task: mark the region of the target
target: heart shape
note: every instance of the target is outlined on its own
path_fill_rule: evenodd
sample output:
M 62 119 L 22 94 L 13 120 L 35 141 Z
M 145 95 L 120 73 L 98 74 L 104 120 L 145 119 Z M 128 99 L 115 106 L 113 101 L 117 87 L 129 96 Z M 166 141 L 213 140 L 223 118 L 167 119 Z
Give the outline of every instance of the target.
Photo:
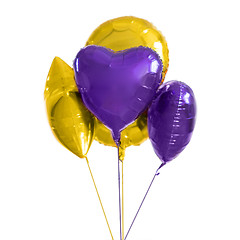
M 100 46 L 90 45 L 80 50 L 74 61 L 75 80 L 85 106 L 101 121 L 112 131 L 113 139 L 118 144 L 120 140 L 120 133 L 125 127 L 131 123 L 146 109 L 153 99 L 161 81 L 162 63 L 157 53 L 150 48 L 142 47 L 137 47 L 122 51 L 116 52 Z

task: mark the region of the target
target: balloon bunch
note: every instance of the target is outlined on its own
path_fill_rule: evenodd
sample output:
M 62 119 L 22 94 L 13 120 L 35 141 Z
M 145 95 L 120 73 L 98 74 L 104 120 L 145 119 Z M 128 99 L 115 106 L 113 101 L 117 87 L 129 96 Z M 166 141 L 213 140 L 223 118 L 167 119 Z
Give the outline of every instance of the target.
M 122 17 L 105 22 L 94 31 L 88 40 L 86 46 L 79 51 L 73 63 L 73 69 L 58 57 L 53 60 L 47 79 L 45 91 L 45 98 L 49 122 L 54 134 L 61 144 L 81 158 L 85 158 L 110 232 L 112 239 L 113 237 L 86 155 L 94 139 L 106 145 L 117 147 L 118 151 L 118 178 L 119 200 L 120 232 L 120 240 L 126 239 L 152 184 L 160 169 L 168 162 L 176 157 L 186 146 L 189 142 L 195 125 L 196 105 L 193 90 L 182 82 L 174 81 L 163 83 L 168 69 L 168 49 L 166 41 L 162 34 L 152 24 L 145 20 L 133 17 Z M 133 145 L 139 145 L 149 137 L 155 152 L 162 162 L 155 174 L 127 233 L 124 238 L 123 218 L 123 173 L 122 175 L 122 195 L 120 191 L 120 162 L 123 170 L 123 163 L 126 147 Z

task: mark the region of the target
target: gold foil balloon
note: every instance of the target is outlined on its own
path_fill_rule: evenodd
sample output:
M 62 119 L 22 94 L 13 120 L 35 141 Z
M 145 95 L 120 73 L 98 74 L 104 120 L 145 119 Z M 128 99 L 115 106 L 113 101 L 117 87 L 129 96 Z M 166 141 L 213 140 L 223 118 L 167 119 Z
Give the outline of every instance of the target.
M 149 47 L 156 51 L 159 55 L 163 63 L 162 80 L 164 80 L 169 64 L 168 48 L 167 43 L 164 37 L 161 32 L 154 27 L 151 23 L 143 19 L 130 16 L 125 16 L 127 17 L 122 17 L 113 19 L 106 22 L 102 24 L 92 33 L 87 42 L 86 45 L 97 45 L 106 47 L 111 49 L 115 51 L 118 51 L 134 47 L 142 46 Z
M 82 101 L 75 82 L 73 69 L 62 60 L 60 58 L 56 57 L 53 61 L 48 75 L 44 95 L 49 123 L 54 134 L 58 141 L 69 150 L 81 158 L 86 156 L 92 142 L 94 135 L 94 116 L 87 110 Z
M 97 45 L 106 47 L 111 49 L 115 51 L 119 51 L 133 47 L 142 46 L 149 47 L 156 51 L 159 55 L 163 63 L 162 81 L 163 81 L 167 72 L 169 63 L 168 50 L 167 43 L 163 35 L 149 22 L 143 19 L 138 18 L 134 17 L 120 17 L 106 22 L 101 25 L 92 33 L 87 42 L 86 45 Z M 146 114 L 142 114 L 138 119 L 121 132 L 121 150 L 120 154 L 121 160 L 123 160 L 125 148 L 132 145 L 139 145 L 148 138 L 147 127 L 147 119 Z M 116 146 L 113 140 L 109 129 L 104 126 L 100 121 L 96 119 L 95 126 L 95 139 L 101 143 L 110 146 Z

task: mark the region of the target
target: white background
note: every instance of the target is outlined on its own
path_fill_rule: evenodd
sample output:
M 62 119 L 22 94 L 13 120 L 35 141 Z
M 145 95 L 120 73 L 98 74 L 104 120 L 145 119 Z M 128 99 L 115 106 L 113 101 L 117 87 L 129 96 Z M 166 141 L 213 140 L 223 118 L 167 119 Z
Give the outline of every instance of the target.
M 100 0 L 96 1 L 30 1 L 2 1 L 0 8 L 0 82 L 0 240 L 42 240 L 111 239 L 84 160 L 78 158 L 59 144 L 52 134 L 47 121 L 43 93 L 46 79 L 53 57 L 58 56 L 71 65 L 76 54 L 85 43 L 92 31 L 100 24 L 109 19 L 129 15 L 143 18 L 153 23 L 166 37 L 170 53 L 170 65 L 166 80 L 180 80 L 188 84 L 194 90 L 198 106 L 198 115 L 195 131 L 191 142 L 180 156 L 163 168 L 156 180 L 128 238 L 141 240 L 154 239 L 173 240 L 177 239 L 192 240 L 225 239 L 240 240 L 240 187 L 239 92 L 239 61 L 240 47 L 239 24 L 240 20 L 238 1 L 205 0 L 199 1 L 174 0 L 138 1 L 123 0 L 113 1 Z M 125 230 L 127 230 L 148 185 L 160 161 L 154 153 L 149 140 L 140 146 L 127 149 L 125 161 Z M 117 152 L 115 148 L 106 147 L 94 141 L 88 155 L 115 239 L 119 239 L 117 188 Z

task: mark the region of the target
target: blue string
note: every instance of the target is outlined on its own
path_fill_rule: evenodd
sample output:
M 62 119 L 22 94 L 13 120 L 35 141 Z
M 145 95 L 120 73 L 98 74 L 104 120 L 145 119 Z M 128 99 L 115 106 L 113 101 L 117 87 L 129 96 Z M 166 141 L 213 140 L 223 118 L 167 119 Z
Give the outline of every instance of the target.
M 147 190 L 141 203 L 135 216 L 131 224 L 125 237 L 124 240 L 126 240 L 127 237 L 135 221 L 136 217 L 137 217 L 140 210 L 146 197 L 147 196 L 150 189 L 154 181 L 156 176 L 160 174 L 159 170 L 167 163 L 162 163 L 158 168 L 155 173 L 153 178 Z

